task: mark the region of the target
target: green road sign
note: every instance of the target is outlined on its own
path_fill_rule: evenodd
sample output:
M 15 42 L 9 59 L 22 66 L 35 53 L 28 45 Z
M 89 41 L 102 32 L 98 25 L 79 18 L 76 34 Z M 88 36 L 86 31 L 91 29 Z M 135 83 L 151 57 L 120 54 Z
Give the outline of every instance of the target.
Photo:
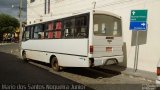
M 145 10 L 131 10 L 131 19 L 130 17 L 131 21 L 130 19 L 131 22 L 136 22 L 143 21 L 143 22 L 147 21 L 147 12 L 149 11 Z

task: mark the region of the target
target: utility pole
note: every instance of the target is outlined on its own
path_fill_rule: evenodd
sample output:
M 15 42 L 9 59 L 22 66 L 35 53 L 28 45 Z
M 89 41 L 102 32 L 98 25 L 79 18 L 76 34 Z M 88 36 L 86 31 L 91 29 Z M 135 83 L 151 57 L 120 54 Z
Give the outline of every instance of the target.
M 21 19 L 22 11 L 22 0 L 19 0 L 19 16 L 18 14 L 19 18 L 20 25 L 19 29 L 20 33 L 19 34 L 19 42 L 21 45 L 22 37 L 22 23 Z

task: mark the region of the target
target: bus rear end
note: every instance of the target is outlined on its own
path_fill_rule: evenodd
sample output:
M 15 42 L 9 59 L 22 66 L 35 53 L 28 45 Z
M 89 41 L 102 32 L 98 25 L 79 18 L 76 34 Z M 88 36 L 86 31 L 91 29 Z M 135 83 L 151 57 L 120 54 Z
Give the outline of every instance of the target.
M 104 65 L 117 64 L 121 62 L 123 62 L 123 54 L 122 47 L 123 43 L 122 36 L 122 29 L 121 18 L 113 14 L 101 13 L 95 12 L 93 15 L 93 28 L 92 41 L 89 46 L 89 50 L 90 56 L 91 65 L 97 66 Z

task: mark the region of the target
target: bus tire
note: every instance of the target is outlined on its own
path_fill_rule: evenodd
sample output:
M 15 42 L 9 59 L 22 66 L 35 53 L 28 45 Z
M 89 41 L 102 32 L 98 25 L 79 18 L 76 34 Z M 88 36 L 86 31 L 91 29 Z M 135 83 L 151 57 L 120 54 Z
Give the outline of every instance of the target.
M 24 51 L 22 54 L 22 60 L 26 62 L 28 62 L 28 60 L 26 56 L 26 52 Z
M 59 70 L 60 72 L 60 67 L 58 63 L 58 61 L 56 57 L 53 57 L 51 60 L 51 66 L 53 70 L 58 72 Z

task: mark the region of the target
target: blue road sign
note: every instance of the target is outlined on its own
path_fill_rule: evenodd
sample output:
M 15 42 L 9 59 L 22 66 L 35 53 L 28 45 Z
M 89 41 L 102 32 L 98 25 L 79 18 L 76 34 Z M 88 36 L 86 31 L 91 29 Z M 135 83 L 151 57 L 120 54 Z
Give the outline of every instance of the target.
M 130 22 L 130 30 L 144 30 L 144 32 L 147 28 L 147 23 L 145 22 Z

